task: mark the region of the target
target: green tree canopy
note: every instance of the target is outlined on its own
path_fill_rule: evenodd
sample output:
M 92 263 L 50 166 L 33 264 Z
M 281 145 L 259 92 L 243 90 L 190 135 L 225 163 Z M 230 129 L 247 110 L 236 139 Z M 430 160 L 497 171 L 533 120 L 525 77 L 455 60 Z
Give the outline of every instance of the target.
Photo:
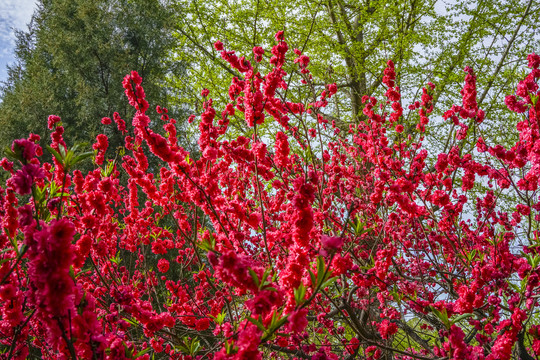
M 17 64 L 9 69 L 9 77 L 2 89 L 0 109 L 0 125 L 3 130 L 0 136 L 0 143 L 6 147 L 13 138 L 24 136 L 29 132 L 46 134 L 47 115 L 54 114 L 61 116 L 69 137 L 76 141 L 92 141 L 97 134 L 105 131 L 99 122 L 102 117 L 111 117 L 116 110 L 123 117 L 129 117 L 131 110 L 127 108 L 121 82 L 126 73 L 136 69 L 144 78 L 147 95 L 151 102 L 166 105 L 166 90 L 160 81 L 175 68 L 167 60 L 173 41 L 170 24 L 174 23 L 174 14 L 164 2 L 157 0 L 41 0 L 27 32 L 18 32 L 16 54 Z M 120 145 L 120 137 L 111 135 L 111 146 Z
M 313 84 L 318 93 L 325 84 L 336 82 L 341 89 L 328 116 L 342 122 L 342 128 L 363 119 L 361 97 L 385 91 L 380 79 L 387 59 L 392 59 L 396 63 L 397 81 L 407 101 L 419 99 L 428 80 L 436 84 L 434 103 L 441 102 L 446 106 L 460 102 L 459 90 L 463 83 L 465 66 L 471 66 L 475 71 L 484 75 L 478 79 L 480 106 L 487 111 L 487 121 L 492 121 L 494 130 L 506 137 L 507 119 L 498 119 L 498 112 L 505 96 L 511 93 L 511 80 L 516 78 L 526 56 L 540 45 L 539 27 L 540 5 L 532 0 L 466 1 L 458 0 L 453 2 L 414 0 L 407 1 L 369 0 L 357 1 L 341 0 L 305 1 L 249 0 L 236 1 L 220 0 L 209 2 L 186 0 L 176 0 L 177 11 L 185 14 L 179 20 L 177 32 L 182 48 L 178 55 L 180 59 L 192 64 L 184 76 L 173 80 L 177 83 L 189 83 L 193 91 L 184 93 L 178 100 L 184 104 L 191 102 L 195 111 L 201 106 L 193 100 L 203 87 L 210 89 L 211 95 L 226 94 L 223 88 L 229 85 L 230 71 L 211 45 L 219 39 L 229 49 L 234 49 L 251 60 L 253 46 L 264 46 L 267 57 L 273 42 L 272 34 L 283 29 L 291 48 L 298 48 L 311 58 L 310 69 L 313 75 Z M 448 142 L 448 138 L 440 134 L 454 134 L 448 125 L 431 133 L 442 149 Z M 412 132 L 417 120 L 417 113 L 405 109 L 403 121 Z M 299 68 L 287 68 L 293 84 L 301 79 Z

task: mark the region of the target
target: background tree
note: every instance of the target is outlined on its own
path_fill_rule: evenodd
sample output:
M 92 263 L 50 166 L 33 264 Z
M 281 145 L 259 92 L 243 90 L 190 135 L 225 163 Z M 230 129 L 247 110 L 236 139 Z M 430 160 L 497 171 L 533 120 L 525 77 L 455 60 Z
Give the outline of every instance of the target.
M 158 79 L 164 78 L 166 74 L 175 71 L 167 56 L 173 42 L 170 25 L 175 16 L 166 2 L 155 0 L 100 0 L 91 2 L 80 0 L 44 0 L 39 3 L 28 30 L 17 34 L 16 65 L 9 68 L 9 78 L 2 87 L 0 110 L 0 124 L 3 130 L 0 136 L 0 143 L 5 147 L 10 139 L 32 132 L 46 134 L 47 116 L 51 114 L 60 115 L 72 141 L 91 141 L 104 130 L 99 121 L 102 117 L 113 117 L 113 112 L 118 111 L 122 117 L 131 116 L 131 110 L 126 106 L 121 81 L 125 73 L 135 69 L 145 77 L 147 97 L 166 106 L 166 90 Z M 112 148 L 121 144 L 119 135 L 110 139 Z
M 336 82 L 338 87 L 344 89 L 343 95 L 334 97 L 333 107 L 326 117 L 336 119 L 343 130 L 348 130 L 348 125 L 365 119 L 361 103 L 362 95 L 372 95 L 382 91 L 381 79 L 386 60 L 391 58 L 396 64 L 397 82 L 406 100 L 420 100 L 422 86 L 429 81 L 435 83 L 434 103 L 443 102 L 441 109 L 454 103 L 464 77 L 463 68 L 469 65 L 484 76 L 478 78 L 480 106 L 486 110 L 488 120 L 493 122 L 491 127 L 505 137 L 506 119 L 498 119 L 503 97 L 511 92 L 510 81 L 524 64 L 523 59 L 539 45 L 539 5 L 531 1 L 451 1 L 371 1 L 326 0 L 322 1 L 271 1 L 249 0 L 231 2 L 226 0 L 211 2 L 176 0 L 177 11 L 187 14 L 179 20 L 177 32 L 183 51 L 179 51 L 179 58 L 192 64 L 184 76 L 173 80 L 178 84 L 190 79 L 192 93 L 187 91 L 179 99 L 184 104 L 191 102 L 194 109 L 200 108 L 200 104 L 193 104 L 194 94 L 207 87 L 214 94 L 227 94 L 223 89 L 229 85 L 228 77 L 232 74 L 211 44 L 218 40 L 252 60 L 252 48 L 257 45 L 265 48 L 268 57 L 272 38 L 267 35 L 283 29 L 292 48 L 298 48 L 311 58 L 314 87 Z M 455 134 L 447 123 L 443 128 L 435 127 L 426 136 L 433 136 L 433 145 L 443 149 L 450 141 L 439 133 Z M 405 132 L 415 131 L 416 112 L 405 109 L 404 116 L 409 124 Z M 298 83 L 302 78 L 299 70 L 289 67 L 290 84 Z

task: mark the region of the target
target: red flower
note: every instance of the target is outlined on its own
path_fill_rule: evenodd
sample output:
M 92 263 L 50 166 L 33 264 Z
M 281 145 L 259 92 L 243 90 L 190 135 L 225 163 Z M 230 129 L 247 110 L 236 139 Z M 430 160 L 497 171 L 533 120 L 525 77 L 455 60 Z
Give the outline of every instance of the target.
M 325 256 L 341 249 L 344 243 L 344 239 L 342 238 L 343 237 L 322 235 L 321 238 L 321 248 L 322 246 L 321 253 L 324 257 Z
M 223 43 L 220 41 L 216 41 L 214 44 L 214 48 L 218 51 L 222 51 L 224 47 L 223 48 Z
M 168 260 L 164 259 L 160 259 L 157 266 L 159 271 L 163 273 L 166 273 L 169 269 L 169 264 Z
M 210 320 L 207 318 L 204 318 L 197 320 L 195 327 L 196 330 L 199 331 L 203 331 L 208 329 L 210 325 Z
M 397 333 L 398 329 L 397 324 L 396 324 L 392 322 L 385 318 L 382 322 L 377 324 L 377 327 L 381 336 L 383 339 L 387 339 L 391 336 Z
M 296 310 L 289 314 L 288 318 L 288 322 L 287 326 L 288 330 L 294 333 L 300 333 L 304 331 L 308 324 L 307 315 L 308 312 L 306 308 L 302 309 Z
M 34 164 L 26 164 L 23 168 L 17 171 L 10 180 L 11 186 L 13 187 L 14 191 L 21 195 L 29 194 L 31 191 L 31 187 L 35 180 L 37 180 L 45 178 L 45 174 L 43 170 L 38 165 Z
M 35 157 L 36 155 L 36 151 L 38 146 L 33 142 L 29 140 L 25 139 L 19 139 L 12 142 L 12 151 L 16 153 L 20 153 L 25 161 L 29 161 Z
M 55 115 L 50 115 L 48 118 L 48 127 L 51 131 L 52 130 L 56 123 L 60 122 L 61 120 L 61 118 L 59 116 Z

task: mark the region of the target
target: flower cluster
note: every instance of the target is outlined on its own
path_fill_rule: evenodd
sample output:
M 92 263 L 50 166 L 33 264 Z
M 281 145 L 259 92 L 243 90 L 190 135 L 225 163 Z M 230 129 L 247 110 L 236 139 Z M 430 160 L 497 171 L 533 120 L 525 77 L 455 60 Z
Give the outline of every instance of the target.
M 50 116 L 46 123 L 51 131 L 51 161 L 46 160 L 37 135 L 15 140 L 0 163 L 7 179 L 0 189 L 0 354 L 20 360 L 38 354 L 47 359 L 252 359 L 275 358 L 338 359 L 344 357 L 391 358 L 506 360 L 518 353 L 521 359 L 540 355 L 540 325 L 536 319 L 540 274 L 538 185 L 540 177 L 539 55 L 528 56 L 530 72 L 505 101 L 513 116 L 521 118 L 516 125 L 517 142 L 508 148 L 496 143 L 484 131 L 481 139 L 471 139 L 470 125 L 481 130 L 488 115 L 478 107 L 476 73 L 466 67 L 460 102 L 443 113 L 449 127 L 456 129 L 456 140 L 444 153 L 435 153 L 423 137 L 434 111 L 434 83 L 426 84 L 419 99 L 408 106 L 418 121 L 414 124 L 404 119 L 400 89 L 396 85 L 396 66 L 388 60 L 382 78 L 384 97 L 363 96 L 362 119 L 341 133 L 327 115 L 329 99 L 339 91 L 336 84 L 315 85 L 309 70 L 311 59 L 296 48 L 291 55 L 283 32 L 278 32 L 268 60 L 262 47 L 253 47 L 252 60 L 227 50 L 219 40 L 213 46 L 242 78 L 233 77 L 222 112 L 207 89 L 201 89 L 202 111 L 187 120 L 200 131 L 196 151 L 190 153 L 179 143 L 177 122 L 165 107 L 157 106 L 151 113 L 138 72 L 127 74 L 123 83 L 128 102 L 136 112 L 127 125 L 118 112 L 100 122 L 105 127 L 116 127 L 125 139 L 121 157 L 109 158 L 108 137 L 99 133 L 91 153 L 67 144 L 59 116 Z M 310 99 L 291 101 L 286 90 L 299 84 L 309 85 Z M 231 120 L 246 124 L 250 135 L 234 135 L 228 128 Z M 93 154 L 93 169 L 83 174 L 77 164 Z M 297 68 L 286 83 L 288 64 Z M 478 184 L 487 184 L 490 191 L 476 192 Z

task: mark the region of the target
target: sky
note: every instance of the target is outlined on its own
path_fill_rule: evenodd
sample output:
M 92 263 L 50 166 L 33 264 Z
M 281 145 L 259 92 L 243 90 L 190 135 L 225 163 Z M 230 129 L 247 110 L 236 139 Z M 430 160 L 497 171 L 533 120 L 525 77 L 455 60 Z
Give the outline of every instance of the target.
M 36 7 L 36 0 L 0 0 L 0 82 L 5 81 L 7 77 L 6 65 L 14 62 L 14 53 L 15 40 L 14 29 L 26 30 L 27 26 Z

